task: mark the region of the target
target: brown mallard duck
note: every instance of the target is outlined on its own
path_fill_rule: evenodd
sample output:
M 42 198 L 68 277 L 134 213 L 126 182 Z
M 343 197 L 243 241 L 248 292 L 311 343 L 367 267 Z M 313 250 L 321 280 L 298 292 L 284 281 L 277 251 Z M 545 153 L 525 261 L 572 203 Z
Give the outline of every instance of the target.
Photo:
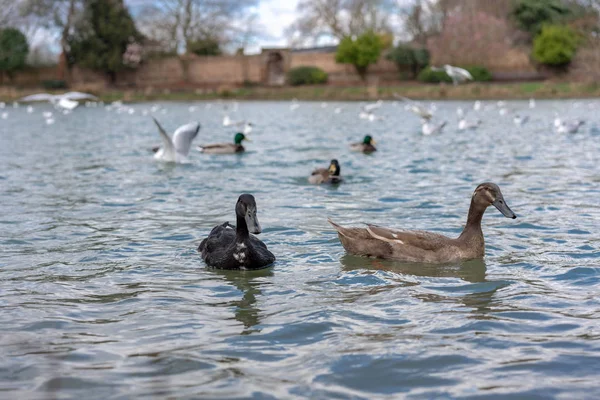
M 339 183 L 343 180 L 340 175 L 341 169 L 337 159 L 331 160 L 329 168 L 323 168 L 317 169 L 312 172 L 311 176 L 309 176 L 308 181 L 313 184 L 320 184 L 327 183 L 334 184 Z
M 242 144 L 243 140 L 250 141 L 244 133 L 237 133 L 234 137 L 234 143 L 222 143 L 205 145 L 201 145 L 196 148 L 201 152 L 209 154 L 233 154 L 242 152 L 246 151 Z
M 354 143 L 350 144 L 350 149 L 353 151 L 367 153 L 371 153 L 376 151 L 377 150 L 375 146 L 374 146 L 376 143 L 374 139 L 373 139 L 371 135 L 366 135 L 363 140 L 362 142 Z
M 505 202 L 499 187 L 493 183 L 482 183 L 475 190 L 472 197 L 466 224 L 460 236 L 456 239 L 447 237 L 433 232 L 399 230 L 368 224 L 366 228 L 353 227 L 349 228 L 340 226 L 329 219 L 329 223 L 336 229 L 341 243 L 348 253 L 356 255 L 411 262 L 437 263 L 454 262 L 459 260 L 483 258 L 485 249 L 481 221 L 484 213 L 489 205 L 494 205 L 505 217 L 515 219 L 515 215 Z

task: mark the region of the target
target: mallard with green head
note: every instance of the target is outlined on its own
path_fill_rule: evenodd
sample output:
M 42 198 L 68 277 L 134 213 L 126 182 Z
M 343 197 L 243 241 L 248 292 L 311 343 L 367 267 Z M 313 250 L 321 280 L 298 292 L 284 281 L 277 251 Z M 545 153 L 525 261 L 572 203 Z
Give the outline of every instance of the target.
M 376 144 L 375 140 L 373 139 L 371 135 L 366 135 L 363 140 L 362 142 L 356 143 L 351 143 L 350 147 L 352 151 L 367 153 L 371 153 L 376 151 L 377 150 L 374 144 Z
M 208 237 L 201 242 L 198 248 L 202 258 L 209 267 L 224 269 L 258 269 L 266 267 L 275 262 L 275 256 L 269 251 L 264 243 L 249 233 L 260 234 L 262 230 L 257 218 L 257 208 L 254 196 L 250 194 L 242 194 L 238 199 L 235 209 L 237 222 L 235 227 L 226 222 L 213 228 Z
M 347 252 L 354 255 L 374 257 L 409 262 L 436 263 L 445 263 L 471 259 L 483 258 L 485 251 L 484 238 L 481 226 L 482 217 L 487 208 L 493 204 L 505 217 L 515 219 L 516 216 L 506 203 L 500 189 L 495 183 L 481 183 L 475 190 L 472 196 L 466 224 L 459 238 L 450 238 L 433 232 L 400 230 L 368 224 L 366 228 L 350 227 L 343 227 L 335 223 L 331 219 L 327 220 L 336 229 L 340 241 Z
M 242 144 L 243 141 L 250 141 L 244 133 L 236 133 L 234 137 L 234 143 L 221 143 L 217 144 L 201 145 L 197 147 L 198 151 L 209 154 L 232 154 L 244 152 L 246 150 Z
M 314 170 L 311 175 L 308 179 L 310 183 L 315 184 L 321 184 L 325 183 L 334 184 L 341 183 L 342 179 L 340 175 L 341 169 L 337 159 L 332 159 L 328 168 L 322 168 Z

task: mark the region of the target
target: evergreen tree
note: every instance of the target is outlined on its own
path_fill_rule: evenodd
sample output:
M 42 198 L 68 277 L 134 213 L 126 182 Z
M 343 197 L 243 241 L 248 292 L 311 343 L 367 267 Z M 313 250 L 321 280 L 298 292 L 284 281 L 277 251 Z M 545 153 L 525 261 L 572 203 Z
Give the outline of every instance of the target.
M 29 49 L 26 37 L 19 30 L 12 28 L 8 28 L 0 30 L 0 73 L 6 72 L 10 78 L 14 71 L 24 67 L 26 59 Z
M 88 68 L 106 73 L 110 77 L 111 83 L 115 82 L 117 72 L 128 67 L 124 62 L 124 56 L 129 46 L 140 40 L 141 36 L 137 30 L 130 14 L 122 0 L 84 0 L 84 10 L 81 20 L 76 24 L 74 32 L 68 38 L 70 62 Z

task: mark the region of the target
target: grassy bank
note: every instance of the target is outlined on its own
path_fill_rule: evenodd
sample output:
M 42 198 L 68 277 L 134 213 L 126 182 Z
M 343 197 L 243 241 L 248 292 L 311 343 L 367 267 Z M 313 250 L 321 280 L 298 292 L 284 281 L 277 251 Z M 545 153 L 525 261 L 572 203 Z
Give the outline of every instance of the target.
M 592 83 L 536 82 L 520 82 L 518 83 L 472 83 L 455 87 L 447 84 L 435 85 L 411 83 L 376 88 L 372 87 L 301 86 L 297 87 L 249 87 L 214 90 L 193 89 L 189 90 L 148 89 L 130 90 L 108 89 L 96 94 L 105 102 L 123 100 L 128 102 L 212 100 L 222 98 L 244 100 L 290 100 L 294 98 L 301 100 L 328 101 L 349 101 L 370 100 L 378 98 L 391 99 L 394 93 L 416 99 L 439 100 L 502 100 L 535 98 L 540 99 L 581 98 L 600 97 L 600 84 Z M 0 87 L 0 101 L 9 102 L 40 90 L 23 90 Z

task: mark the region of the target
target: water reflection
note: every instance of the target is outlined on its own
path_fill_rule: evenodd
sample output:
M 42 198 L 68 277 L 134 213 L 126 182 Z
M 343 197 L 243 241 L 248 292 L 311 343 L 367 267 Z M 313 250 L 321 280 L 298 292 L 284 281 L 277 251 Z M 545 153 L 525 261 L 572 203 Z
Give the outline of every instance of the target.
M 361 257 L 346 254 L 339 259 L 346 271 L 350 271 L 362 269 L 373 270 L 381 270 L 404 274 L 423 277 L 446 277 L 457 278 L 472 283 L 485 282 L 486 270 L 486 264 L 484 260 L 472 260 L 440 265 L 421 263 L 404 263 L 396 261 Z
M 264 278 L 272 277 L 273 273 L 272 268 L 268 268 L 252 271 L 224 270 L 210 269 L 210 271 L 241 291 L 243 294 L 241 299 L 230 302 L 229 305 L 235 307 L 235 319 L 239 321 L 244 325 L 244 329 L 240 334 L 248 334 L 259 330 L 251 328 L 260 323 L 260 318 L 261 310 L 255 306 L 256 302 L 256 297 L 262 294 L 261 287 L 264 283 Z

